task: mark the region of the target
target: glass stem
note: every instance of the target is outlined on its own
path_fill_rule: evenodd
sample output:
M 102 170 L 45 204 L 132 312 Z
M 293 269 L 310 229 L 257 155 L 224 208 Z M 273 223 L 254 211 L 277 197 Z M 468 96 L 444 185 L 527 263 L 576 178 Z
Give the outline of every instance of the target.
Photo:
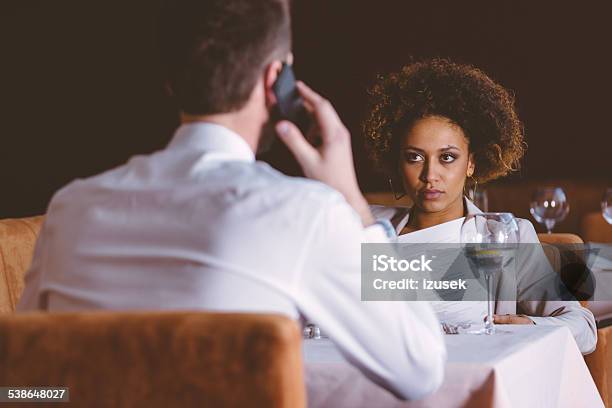
M 547 233 L 550 234 L 551 234 L 555 224 L 555 220 L 547 219 L 545 221 L 545 225 L 547 229 Z
M 487 319 L 485 323 L 485 334 L 494 334 L 493 310 L 494 306 L 493 297 L 493 283 L 492 274 L 486 272 L 485 277 L 487 289 Z

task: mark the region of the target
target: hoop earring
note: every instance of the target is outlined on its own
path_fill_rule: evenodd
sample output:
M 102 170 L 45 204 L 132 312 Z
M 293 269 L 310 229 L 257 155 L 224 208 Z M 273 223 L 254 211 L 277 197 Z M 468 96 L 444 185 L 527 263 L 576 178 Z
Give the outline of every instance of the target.
M 395 190 L 393 184 L 392 179 L 390 176 L 389 179 L 388 179 L 391 190 L 395 199 L 395 200 L 399 200 L 405 196 L 406 196 L 406 193 L 404 192 L 398 195 Z
M 464 184 L 464 195 L 468 197 L 471 201 L 473 201 L 476 194 L 478 183 L 476 179 L 472 176 L 468 176 L 472 181 L 472 187 L 468 190 L 467 194 L 465 190 L 466 184 Z

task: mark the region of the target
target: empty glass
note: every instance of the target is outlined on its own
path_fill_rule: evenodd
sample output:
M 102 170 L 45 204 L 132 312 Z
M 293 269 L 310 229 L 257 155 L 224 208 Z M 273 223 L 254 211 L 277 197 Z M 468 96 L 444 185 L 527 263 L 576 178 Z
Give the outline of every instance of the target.
M 303 332 L 303 338 L 308 339 L 314 339 L 318 340 L 322 338 L 320 328 L 317 326 L 313 324 L 309 323 L 304 327 Z
M 602 214 L 605 220 L 610 224 L 612 224 L 612 188 L 608 188 L 604 194 L 602 200 L 601 204 Z
M 502 272 L 504 260 L 509 255 L 508 251 L 514 251 L 519 241 L 519 230 L 517 221 L 512 213 L 479 213 L 468 215 L 461 226 L 461 241 L 466 256 L 472 267 L 477 268 L 478 272 L 484 275 L 487 293 L 487 314 L 483 328 L 473 334 L 494 334 L 495 328 L 493 320 L 494 306 L 494 294 L 495 274 Z
M 565 193 L 563 189 L 559 187 L 546 187 L 537 189 L 533 195 L 530 205 L 530 212 L 537 222 L 546 226 L 548 234 L 552 233 L 555 224 L 563 220 L 569 212 L 570 207 Z

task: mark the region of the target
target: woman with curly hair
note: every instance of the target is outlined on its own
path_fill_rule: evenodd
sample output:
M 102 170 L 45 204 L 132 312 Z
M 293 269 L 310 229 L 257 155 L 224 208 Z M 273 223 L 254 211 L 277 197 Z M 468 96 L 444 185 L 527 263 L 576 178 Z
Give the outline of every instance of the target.
M 445 59 L 432 59 L 407 65 L 399 72 L 380 77 L 371 90 L 372 106 L 363 127 L 367 148 L 376 167 L 388 176 L 396 195 L 399 188 L 414 202 L 411 208 L 372 206 L 375 217 L 389 219 L 395 228 L 400 242 L 459 243 L 460 229 L 465 215 L 481 211 L 465 196 L 465 190 L 505 175 L 517 169 L 526 149 L 523 128 L 515 109 L 513 98 L 505 88 L 495 82 L 479 69 L 466 65 L 457 64 Z M 596 343 L 596 327 L 592 313 L 575 301 L 537 301 L 522 299 L 521 283 L 525 282 L 526 271 L 519 268 L 517 302 L 496 302 L 494 322 L 498 324 L 561 324 L 569 327 L 583 353 L 592 352 Z M 486 302 L 433 302 L 441 321 L 480 321 L 486 314 Z M 528 220 L 518 219 L 521 243 L 538 243 L 537 233 Z M 539 247 L 537 257 L 546 259 Z

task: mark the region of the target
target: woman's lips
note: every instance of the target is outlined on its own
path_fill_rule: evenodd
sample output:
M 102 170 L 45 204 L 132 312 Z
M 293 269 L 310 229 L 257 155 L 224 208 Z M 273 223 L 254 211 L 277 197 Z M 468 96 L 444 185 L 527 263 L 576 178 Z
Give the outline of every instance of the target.
M 421 197 L 426 200 L 434 200 L 439 198 L 443 193 L 442 191 L 434 189 L 429 190 L 428 188 L 428 190 L 424 190 L 420 192 Z

